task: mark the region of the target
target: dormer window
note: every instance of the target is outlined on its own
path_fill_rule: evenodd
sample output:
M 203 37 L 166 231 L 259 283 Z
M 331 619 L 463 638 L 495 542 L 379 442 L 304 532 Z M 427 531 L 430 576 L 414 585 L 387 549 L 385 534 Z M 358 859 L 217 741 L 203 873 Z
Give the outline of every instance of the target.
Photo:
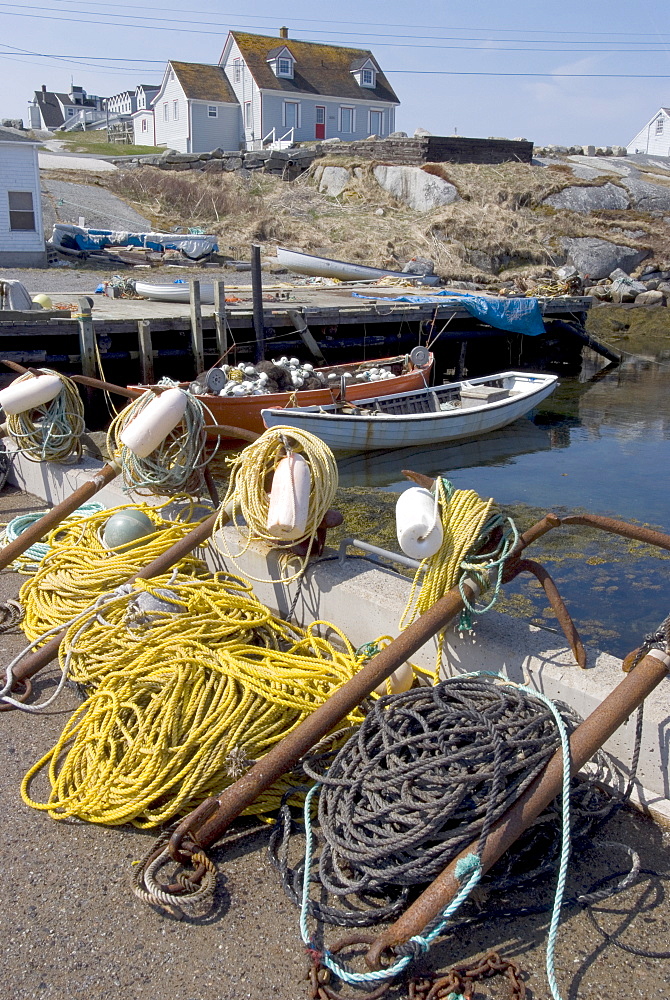
M 371 58 L 362 58 L 356 60 L 352 63 L 350 68 L 351 72 L 359 86 L 363 88 L 376 89 L 377 67 Z
M 267 62 L 275 76 L 279 78 L 293 79 L 294 75 L 294 58 L 287 46 L 281 46 L 269 51 L 267 58 Z

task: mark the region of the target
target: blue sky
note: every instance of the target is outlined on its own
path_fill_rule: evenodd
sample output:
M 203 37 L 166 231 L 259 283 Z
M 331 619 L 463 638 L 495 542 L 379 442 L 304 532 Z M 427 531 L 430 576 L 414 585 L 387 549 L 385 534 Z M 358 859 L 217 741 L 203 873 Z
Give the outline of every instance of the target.
M 178 1 L 120 0 L 30 0 L 22 4 L 0 3 L 0 117 L 26 117 L 27 101 L 43 83 L 49 90 L 68 91 L 71 77 L 91 93 L 109 95 L 141 83 L 159 82 L 165 59 L 217 63 L 228 27 L 271 35 L 284 23 L 294 38 L 371 48 L 401 98 L 396 126 L 409 132 L 421 125 L 437 134 L 524 137 L 539 143 L 626 144 L 661 105 L 670 105 L 670 22 L 665 1 L 649 0 L 640 9 L 617 0 L 506 1 L 480 0 L 468 5 L 428 0 L 410 5 L 403 0 L 342 0 L 335 5 L 298 0 L 214 3 L 210 0 L 191 0 L 188 15 Z

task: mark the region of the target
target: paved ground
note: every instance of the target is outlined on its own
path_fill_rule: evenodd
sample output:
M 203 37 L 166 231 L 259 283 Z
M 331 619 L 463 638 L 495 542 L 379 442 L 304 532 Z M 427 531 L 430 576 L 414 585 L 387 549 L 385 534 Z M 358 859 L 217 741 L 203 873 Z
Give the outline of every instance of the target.
M 3 1000 L 264 1000 L 307 1000 L 306 963 L 299 941 L 297 912 L 284 896 L 265 854 L 265 832 L 213 853 L 222 871 L 214 911 L 196 922 L 177 921 L 154 912 L 133 897 L 128 886 L 133 861 L 143 856 L 155 835 L 128 828 L 111 829 L 55 820 L 22 804 L 18 786 L 27 769 L 51 747 L 79 698 L 67 689 L 53 713 L 35 716 L 13 712 L 2 715 L 3 764 L 0 775 L 3 809 L 0 876 L 1 994 Z M 595 1000 L 601 998 L 670 998 L 670 960 L 636 957 L 608 943 L 580 908 L 567 909 L 557 947 L 557 973 L 564 1000 Z M 643 868 L 659 874 L 645 875 L 638 885 L 592 911 L 599 925 L 625 945 L 664 952 L 669 947 L 670 907 L 667 890 L 670 873 L 666 835 L 641 815 L 624 813 L 612 820 L 598 838 L 631 844 L 640 852 Z M 526 972 L 529 1000 L 549 1000 L 543 968 L 547 915 L 512 919 L 492 916 L 481 925 L 440 942 L 418 968 L 442 970 L 494 948 L 517 960 Z M 617 848 L 592 846 L 574 854 L 568 895 L 588 889 L 596 880 L 625 866 L 626 856 Z M 42 504 L 7 487 L 0 496 L 0 519 L 8 519 Z M 551 899 L 552 886 L 549 880 L 533 886 L 506 903 L 525 904 Z M 0 634 L 0 660 L 5 663 L 23 644 L 22 635 Z M 16 595 L 23 578 L 7 572 L 0 577 L 0 601 Z M 508 1000 L 509 990 L 501 980 L 492 980 L 488 992 L 477 991 L 476 999 Z M 56 673 L 52 667 L 38 677 L 38 694 L 51 689 Z M 483 913 L 494 914 L 497 904 L 494 894 L 479 898 Z M 398 988 L 389 997 L 406 997 L 406 987 Z M 44 796 L 44 784 L 37 783 L 33 791 Z
M 118 167 L 109 161 L 85 154 L 72 154 L 57 152 L 51 152 L 39 151 L 37 155 L 40 169 L 84 171 L 97 173 L 118 171 Z
M 52 179 L 42 176 L 41 180 L 44 227 L 45 234 L 50 235 L 55 222 L 68 223 L 78 225 L 80 216 L 84 218 L 86 226 L 92 228 L 145 232 L 153 229 L 152 223 L 104 187 Z

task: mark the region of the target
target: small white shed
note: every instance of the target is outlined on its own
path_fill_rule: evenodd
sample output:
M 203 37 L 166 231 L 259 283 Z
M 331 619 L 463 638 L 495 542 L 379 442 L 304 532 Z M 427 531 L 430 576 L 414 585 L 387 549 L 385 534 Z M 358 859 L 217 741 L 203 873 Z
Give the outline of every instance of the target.
M 46 265 L 46 254 L 42 218 L 38 155 L 38 143 L 8 130 L 0 128 L 0 266 L 11 267 L 17 266 L 38 267 Z

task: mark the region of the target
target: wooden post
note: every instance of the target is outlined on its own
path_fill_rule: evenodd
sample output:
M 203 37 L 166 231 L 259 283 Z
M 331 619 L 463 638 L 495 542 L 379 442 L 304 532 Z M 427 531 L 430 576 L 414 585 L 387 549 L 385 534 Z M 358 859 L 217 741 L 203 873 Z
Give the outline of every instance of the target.
M 214 282 L 214 296 L 215 316 L 216 334 L 217 354 L 220 359 L 226 355 L 228 348 L 227 336 L 226 315 L 225 285 L 223 280 L 218 280 Z
M 195 371 L 196 376 L 204 370 L 204 354 L 200 289 L 200 284 L 199 280 L 192 280 L 190 284 L 190 311 L 191 331 L 192 351 L 194 359 Z
M 455 376 L 456 380 L 460 380 L 464 379 L 467 373 L 466 363 L 467 345 L 467 340 L 463 339 L 461 343 L 459 356 Z
M 138 320 L 138 346 L 140 365 L 141 380 L 144 385 L 149 385 L 154 383 L 154 377 L 153 354 L 151 332 L 151 324 L 150 320 Z
M 262 282 L 260 255 L 260 246 L 254 243 L 251 248 L 251 266 L 253 313 L 253 322 L 256 342 L 255 355 L 255 361 L 257 362 L 265 359 L 264 319 L 263 313 Z
M 86 297 L 78 297 L 79 311 L 76 317 L 78 321 L 82 374 L 93 377 L 96 375 L 96 349 L 95 334 L 90 303 Z

